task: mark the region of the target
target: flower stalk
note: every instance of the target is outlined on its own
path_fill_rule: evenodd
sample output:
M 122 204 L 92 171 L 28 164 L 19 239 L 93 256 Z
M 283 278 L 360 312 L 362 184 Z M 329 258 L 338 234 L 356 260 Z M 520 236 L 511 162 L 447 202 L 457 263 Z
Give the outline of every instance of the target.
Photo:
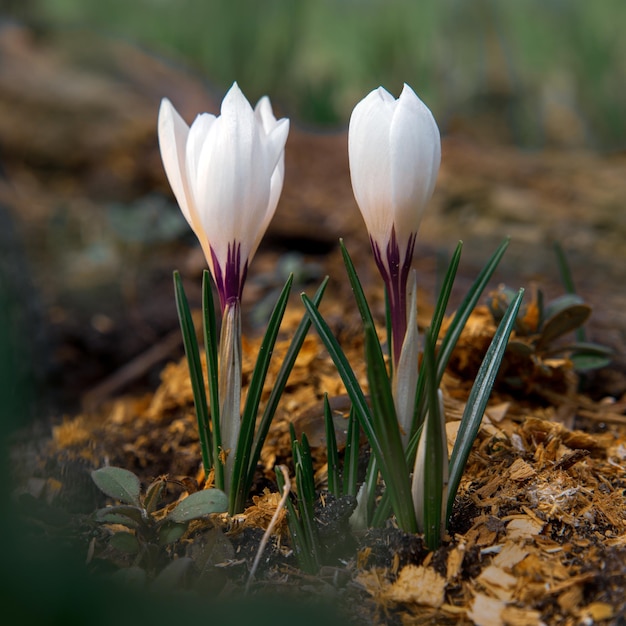
M 241 318 L 240 300 L 236 298 L 227 304 L 224 311 L 220 339 L 219 375 L 220 425 L 222 440 L 219 460 L 224 464 L 224 458 L 226 470 L 225 489 L 229 490 L 236 456 L 237 444 L 241 427 L 241 395 L 242 361 Z

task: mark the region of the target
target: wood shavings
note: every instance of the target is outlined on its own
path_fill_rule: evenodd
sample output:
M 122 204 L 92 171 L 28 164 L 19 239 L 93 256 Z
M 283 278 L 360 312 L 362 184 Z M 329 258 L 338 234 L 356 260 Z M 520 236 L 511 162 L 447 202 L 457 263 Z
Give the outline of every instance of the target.
M 421 566 L 408 565 L 401 570 L 397 580 L 391 585 L 386 594 L 388 599 L 393 602 L 404 603 L 412 603 L 437 608 L 443 605 L 446 580 L 432 569 Z
M 539 523 L 534 519 L 529 516 L 520 516 L 508 522 L 506 530 L 507 536 L 510 540 L 523 539 L 527 539 L 539 534 L 542 531 L 545 524 Z
M 510 601 L 513 596 L 513 591 L 517 583 L 517 578 L 507 573 L 501 568 L 494 565 L 490 565 L 483 570 L 476 580 L 485 588 L 489 590 L 491 594 L 501 600 Z
M 536 470 L 523 460 L 518 458 L 514 461 L 513 465 L 509 468 L 509 476 L 511 480 L 518 482 L 523 482 L 527 480 L 536 475 Z
M 471 604 L 468 616 L 476 626 L 502 626 L 503 622 L 502 617 L 502 613 L 506 607 L 506 603 L 499 599 L 493 598 L 484 594 L 478 593 Z
M 493 564 L 498 567 L 511 569 L 528 555 L 528 550 L 523 548 L 516 542 L 509 540 L 495 557 L 493 560 Z

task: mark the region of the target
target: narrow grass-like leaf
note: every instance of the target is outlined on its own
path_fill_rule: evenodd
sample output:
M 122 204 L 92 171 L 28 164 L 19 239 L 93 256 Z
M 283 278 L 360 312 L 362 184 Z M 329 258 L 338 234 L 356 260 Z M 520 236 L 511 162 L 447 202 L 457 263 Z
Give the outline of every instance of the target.
M 400 431 L 396 415 L 393 397 L 390 383 L 375 329 L 366 323 L 365 330 L 365 340 L 367 371 L 371 397 L 374 434 L 384 455 L 384 459 L 378 459 L 397 520 L 400 527 L 407 532 L 415 532 L 417 528 L 412 500 L 409 478 L 409 472 L 406 464 Z
M 448 363 L 450 357 L 466 323 L 477 303 L 482 293 L 496 269 L 509 244 L 509 238 L 503 241 L 483 268 L 463 300 L 456 313 L 441 344 L 437 357 L 437 384 L 440 383 Z
M 328 491 L 337 498 L 342 495 L 339 477 L 339 461 L 336 437 L 332 412 L 327 394 L 324 394 L 324 414 L 327 454 Z
M 448 459 L 444 449 L 446 445 L 446 435 L 441 413 L 441 409 L 436 378 L 434 343 L 430 333 L 426 333 L 425 340 L 424 354 L 429 356 L 425 360 L 427 369 L 425 370 L 428 402 L 428 411 L 422 435 L 424 438 L 424 463 L 421 468 L 415 467 L 416 472 L 420 470 L 424 472 L 423 481 L 423 528 L 425 536 L 425 541 L 430 550 L 434 550 L 440 545 L 442 530 L 442 502 L 445 495 L 444 490 L 447 483 L 447 467 Z
M 440 289 L 434 312 L 431 321 L 430 329 L 432 338 L 436 341 L 440 331 L 441 325 L 443 321 L 456 276 L 462 252 L 463 242 L 459 241 L 450 261 Z
M 510 334 L 515 325 L 517 315 L 523 298 L 524 290 L 520 289 L 516 298 L 512 301 L 496 331 L 478 372 L 466 405 L 450 460 L 449 470 L 448 517 L 451 513 L 458 486 L 474 441 L 478 432 L 490 393 L 505 352 Z
M 381 497 L 372 519 L 372 526 L 379 527 L 383 525 L 385 521 L 391 513 L 391 504 L 388 493 L 384 492 Z M 407 466 L 409 467 L 414 464 L 417 449 L 423 428 L 423 423 L 416 431 L 410 439 L 405 452 L 405 457 L 407 461 Z
M 230 493 L 230 513 L 234 514 L 242 511 L 248 496 L 247 474 L 251 456 L 258 409 L 272 354 L 287 304 L 294 275 L 290 275 L 283 288 L 271 315 L 259 352 L 250 382 L 249 388 L 242 416 L 242 421 L 235 456 Z
M 434 344 L 436 343 L 445 314 L 456 276 L 462 252 L 463 242 L 459 241 L 450 261 L 440 289 L 430 326 L 430 331 Z M 426 407 L 424 393 L 426 378 L 419 375 L 415 397 L 415 405 L 410 436 L 413 437 L 420 426 L 422 422 L 424 413 Z M 408 461 L 410 467 L 413 463 L 413 458 L 409 457 Z M 415 450 L 418 444 L 415 443 Z
M 360 281 L 350 256 L 342 240 L 339 241 L 344 263 L 355 298 L 364 326 L 370 326 L 375 329 L 375 324 Z M 380 358 L 383 359 L 382 348 L 377 340 L 376 344 L 380 353 Z
M 213 457 L 211 445 L 211 434 L 209 428 L 209 418 L 204 381 L 195 329 L 188 302 L 182 283 L 179 272 L 175 270 L 173 274 L 176 304 L 190 376 L 196 412 L 201 452 L 204 470 L 207 475 L 213 464 Z
M 307 436 L 303 433 L 300 442 L 296 438 L 294 428 L 290 424 L 290 431 L 292 442 L 292 450 L 296 477 L 298 500 L 298 508 L 300 516 L 300 522 L 305 535 L 307 545 L 313 561 L 317 567 L 319 564 L 319 544 L 314 515 L 314 505 L 316 496 L 314 478 L 314 471 Z
M 340 375 L 352 402 L 361 426 L 365 432 L 373 452 L 377 459 L 383 477 L 389 490 L 394 510 L 399 520 L 407 523 L 402 525 L 405 530 L 414 530 L 416 526 L 412 504 L 408 512 L 405 503 L 411 504 L 406 465 L 401 479 L 396 480 L 396 474 L 392 472 L 389 462 L 393 463 L 395 459 L 390 458 L 387 453 L 381 445 L 381 441 L 373 425 L 373 417 L 361 388 L 354 374 L 344 353 L 327 324 L 315 306 L 306 295 L 302 293 L 302 299 L 308 314 L 328 351 Z M 371 352 L 380 355 L 380 345 L 377 351 L 374 346 Z M 400 488 L 394 488 L 395 483 L 400 481 Z M 385 375 L 386 384 L 389 388 L 389 381 Z M 406 488 L 401 484 L 406 480 Z M 400 441 L 400 455 L 402 453 Z M 371 395 L 375 393 L 372 388 Z M 399 442 L 399 431 L 397 437 Z
M 359 455 L 360 431 L 359 423 L 355 415 L 354 410 L 351 410 L 349 415 L 348 422 L 347 439 L 345 451 L 343 473 L 343 495 L 357 496 L 357 480 Z
M 285 505 L 287 510 L 287 520 L 294 549 L 300 568 L 304 571 L 311 574 L 315 574 L 318 569 L 316 559 L 307 543 L 306 536 L 295 507 L 291 499 L 287 498 Z M 276 480 L 279 491 L 283 493 L 285 482 L 282 473 L 278 467 L 275 468 Z
M 367 519 L 371 520 L 374 511 L 376 500 L 378 479 L 379 473 L 378 464 L 375 455 L 370 455 L 370 456 L 366 472 L 364 484 L 367 496 Z
M 253 450 L 247 470 L 246 487 L 245 491 L 248 493 L 254 481 L 254 477 L 258 461 L 274 415 L 287 382 L 305 338 L 311 325 L 310 317 L 305 314 L 293 335 L 292 340 L 285 356 L 261 418 L 253 441 Z M 328 282 L 328 277 L 326 277 L 313 297 L 313 302 L 316 308 L 321 301 Z
M 220 343 L 218 334 L 214 302 L 211 285 L 211 277 L 208 270 L 204 270 L 202 284 L 203 335 L 207 368 L 211 427 L 212 438 L 211 442 L 212 446 L 211 450 L 213 463 L 215 486 L 219 489 L 224 489 L 224 467 L 221 459 L 220 452 L 222 446 L 220 426 L 220 412 L 218 366 L 218 352 Z
M 304 294 L 300 294 L 308 315 L 335 364 L 361 423 L 361 427 L 365 430 L 368 439 L 372 440 L 372 448 L 378 446 L 378 441 L 373 430 L 371 413 L 364 394 L 344 353 L 329 327 L 317 309 L 315 304 Z M 379 446 L 377 454 L 383 455 Z

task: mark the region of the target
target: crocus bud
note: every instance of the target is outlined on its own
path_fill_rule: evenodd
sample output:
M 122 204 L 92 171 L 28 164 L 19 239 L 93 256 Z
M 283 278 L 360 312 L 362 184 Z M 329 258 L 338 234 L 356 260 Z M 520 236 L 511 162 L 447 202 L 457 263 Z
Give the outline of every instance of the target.
M 254 111 L 235 82 L 224 98 L 219 116 L 203 113 L 188 127 L 168 99 L 163 99 L 159 112 L 158 131 L 161 155 L 166 173 L 181 210 L 200 242 L 218 291 L 223 312 L 229 303 L 240 299 L 248 266 L 275 211 L 282 188 L 284 173 L 284 150 L 289 128 L 288 119 L 275 120 L 268 98 L 261 99 Z
M 438 127 L 430 111 L 406 83 L 398 100 L 381 87 L 373 91 L 355 106 L 350 120 L 348 143 L 351 178 L 354 194 L 368 230 L 375 258 L 388 290 L 392 321 L 394 362 L 398 360 L 406 329 L 406 286 L 416 238 L 423 211 L 433 192 L 441 158 L 441 145 Z

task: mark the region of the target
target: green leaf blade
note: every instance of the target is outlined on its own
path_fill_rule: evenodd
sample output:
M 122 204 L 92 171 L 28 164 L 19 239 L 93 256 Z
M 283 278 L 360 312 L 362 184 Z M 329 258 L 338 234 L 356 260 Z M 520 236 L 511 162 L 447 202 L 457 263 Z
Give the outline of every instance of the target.
M 231 514 L 242 512 L 249 489 L 247 482 L 247 476 L 254 439 L 256 419 L 265 381 L 281 323 L 285 312 L 293 280 L 293 273 L 286 282 L 270 317 L 267 328 L 260 347 L 258 357 L 254 367 L 242 416 L 241 428 L 238 439 L 233 470 L 231 488 L 231 503 L 230 510 Z
M 524 294 L 524 290 L 520 289 L 516 297 L 511 303 L 506 313 L 496 331 L 479 370 L 463 414 L 455 443 L 450 459 L 449 469 L 448 516 L 449 517 L 463 472 L 473 444 L 479 429 L 492 387 L 507 347 L 509 337 L 514 327 Z
M 222 513 L 228 511 L 228 498 L 224 492 L 216 489 L 207 489 L 191 494 L 179 503 L 174 510 L 169 513 L 166 519 L 179 523 L 185 522 L 215 513 Z
M 140 506 L 140 492 L 141 490 L 139 478 L 131 472 L 125 469 L 117 467 L 104 467 L 91 472 L 91 477 L 100 490 L 110 497 L 131 505 Z
M 188 364 L 197 419 L 202 458 L 204 468 L 206 475 L 214 463 L 211 445 L 211 434 L 209 428 L 210 419 L 207 404 L 203 373 L 201 365 L 199 350 L 192 317 L 179 272 L 175 271 L 173 275 L 175 291 L 176 304 L 183 341 Z

